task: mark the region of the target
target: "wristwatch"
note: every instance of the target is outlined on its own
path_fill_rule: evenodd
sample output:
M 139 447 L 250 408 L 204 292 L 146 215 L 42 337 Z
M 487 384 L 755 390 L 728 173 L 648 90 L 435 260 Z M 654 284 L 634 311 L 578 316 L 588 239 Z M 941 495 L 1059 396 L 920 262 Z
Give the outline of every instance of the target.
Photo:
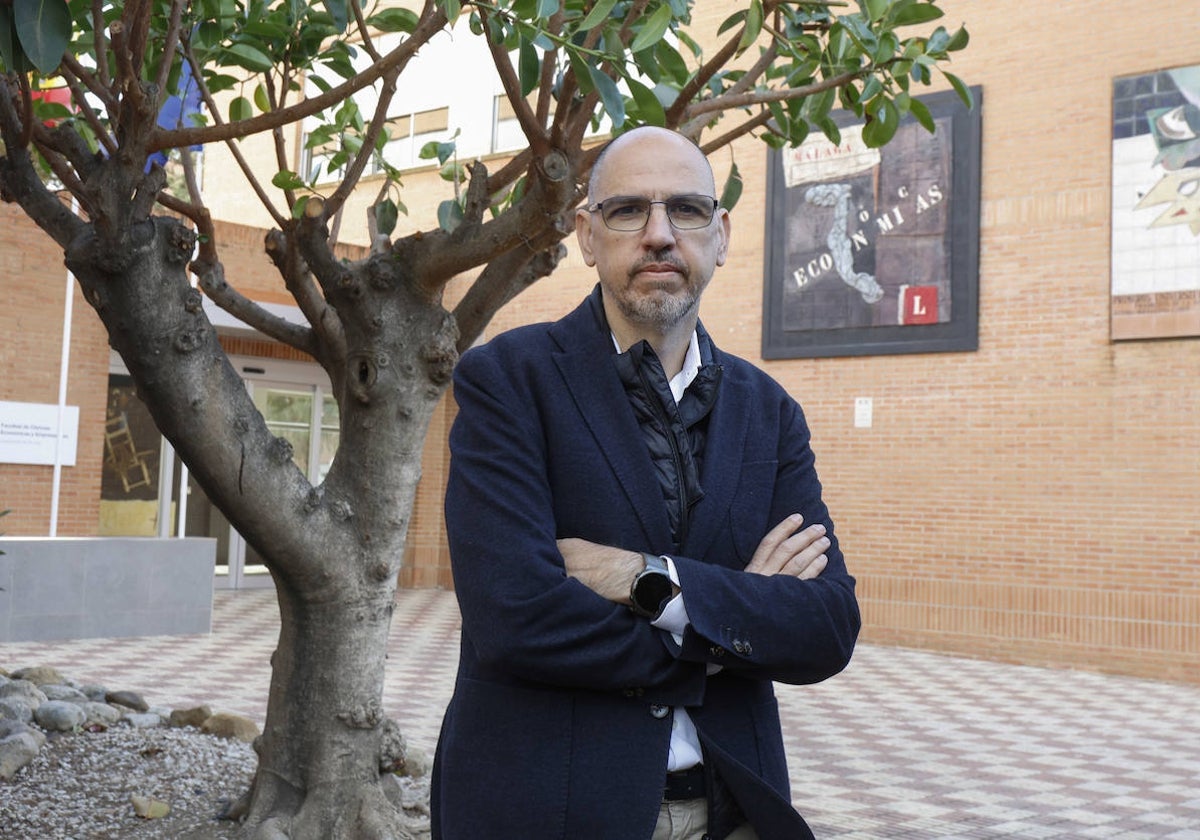
M 670 577 L 665 557 L 643 552 L 644 568 L 635 577 L 631 585 L 630 597 L 632 612 L 644 617 L 653 618 L 658 616 L 667 602 L 674 594 L 674 585 Z

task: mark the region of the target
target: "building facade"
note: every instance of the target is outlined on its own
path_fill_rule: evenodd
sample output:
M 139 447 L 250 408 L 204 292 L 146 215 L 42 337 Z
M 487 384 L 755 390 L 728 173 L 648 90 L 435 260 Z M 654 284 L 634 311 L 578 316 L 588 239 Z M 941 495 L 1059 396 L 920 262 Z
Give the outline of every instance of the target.
M 850 568 L 858 578 L 866 641 L 1040 665 L 1089 669 L 1200 683 L 1200 228 L 1193 153 L 1174 163 L 1166 138 L 1187 147 L 1196 90 L 1189 69 L 1200 65 L 1200 20 L 1185 0 L 1150 3 L 1135 15 L 1116 3 L 943 0 L 948 28 L 966 23 L 972 41 L 952 70 L 980 90 L 978 163 L 953 164 L 978 184 L 976 303 L 958 306 L 954 316 L 975 318 L 975 350 L 775 356 L 764 353 L 764 318 L 772 318 L 768 253 L 790 230 L 767 199 L 780 162 L 752 139 L 712 155 L 719 183 L 735 162 L 747 186 L 733 213 L 731 256 L 706 293 L 701 318 L 719 346 L 763 366 L 803 404 L 812 427 L 820 472 Z M 61 469 L 57 533 L 72 536 L 115 531 L 178 532 L 180 472 L 154 485 L 128 488 L 105 470 L 107 425 L 130 395 L 93 312 L 76 298 L 72 320 L 67 402 L 80 410 L 75 465 Z M 66 270 L 53 244 L 7 204 L 0 207 L 0 351 L 5 371 L 0 400 L 45 404 L 57 401 Z M 304 453 L 314 480 L 337 441 L 320 370 L 263 339 L 224 324 L 222 338 L 268 417 Z M 446 399 L 431 426 L 401 585 L 451 587 L 441 515 L 452 399 Z M 262 230 L 244 195 L 214 200 L 229 281 L 267 304 L 287 306 L 261 247 Z M 564 267 L 504 308 L 487 333 L 566 314 L 595 282 L 573 249 Z M 13 509 L 0 526 L 8 534 L 47 534 L 53 477 L 47 465 L 0 464 L 0 509 Z M 255 558 L 184 488 L 186 526 L 227 540 L 223 585 L 253 585 Z M 396 234 L 429 227 L 447 187 L 431 170 L 415 167 L 403 197 L 411 212 Z M 406 112 L 412 130 L 453 130 L 456 116 L 415 100 Z M 151 434 L 130 423 L 151 470 L 167 458 Z M 702 2 L 696 16 L 713 31 L 734 5 Z M 206 172 L 223 171 L 222 151 L 206 151 Z M 486 161 L 505 153 L 502 143 L 473 151 Z M 493 112 L 491 138 L 505 138 L 502 112 Z M 343 238 L 366 233 L 348 222 Z M 887 260 L 875 249 L 877 274 Z

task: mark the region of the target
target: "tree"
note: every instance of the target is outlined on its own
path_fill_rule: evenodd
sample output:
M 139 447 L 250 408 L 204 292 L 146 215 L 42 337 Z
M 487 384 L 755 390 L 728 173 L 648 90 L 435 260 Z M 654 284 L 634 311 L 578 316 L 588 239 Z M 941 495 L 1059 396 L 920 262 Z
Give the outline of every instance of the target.
M 859 3 L 756 1 L 735 5 L 710 53 L 689 36 L 691 0 L 428 0 L 417 10 L 350 0 L 136 0 L 130 3 L 0 0 L 0 139 L 0 197 L 18 204 L 60 247 L 157 424 L 216 506 L 263 557 L 276 583 L 282 621 L 257 775 L 242 807 L 247 838 L 332 838 L 410 837 L 414 830 L 386 798 L 379 778 L 403 760 L 400 735 L 381 709 L 385 644 L 427 424 L 459 356 L 505 303 L 556 267 L 601 144 L 588 136 L 605 118 L 614 134 L 643 123 L 678 128 L 710 152 L 750 133 L 775 146 L 799 142 L 813 129 L 838 138 L 830 110 L 839 103 L 865 119 L 864 140 L 876 146 L 887 142 L 906 113 L 933 131 L 933 121 L 910 88 L 931 83 L 937 70 L 969 102 L 966 86 L 941 68 L 968 41 L 965 29 L 920 31 L 943 15 L 935 0 L 863 0 Z M 411 59 L 433 36 L 461 19 L 473 37 L 485 39 L 528 146 L 492 173 L 480 162 L 458 165 L 452 142 L 427 148 L 459 190 L 439 207 L 440 228 L 393 240 L 398 174 L 381 160 L 390 102 Z M 313 487 L 294 464 L 289 443 L 271 435 L 219 345 L 188 272 L 217 304 L 272 338 L 308 353 L 328 372 L 340 410 L 340 448 L 323 483 Z M 270 315 L 226 281 L 211 218 L 192 176 L 184 196 L 171 195 L 155 154 L 175 149 L 190 176 L 193 146 L 225 142 L 275 222 L 264 246 L 309 323 L 301 328 Z M 334 257 L 332 226 L 371 162 L 390 176 L 370 215 L 375 244 L 369 257 L 351 263 Z M 289 142 L 298 121 L 317 120 L 304 141 L 344 177 L 322 193 L 302 175 Z M 164 100 L 195 83 L 207 116 L 159 124 Z M 239 152 L 242 139 L 267 134 L 276 152 L 276 172 L 253 172 Z M 53 74 L 67 80 L 71 107 L 39 97 L 38 84 Z M 453 312 L 442 306 L 445 284 L 466 272 L 475 278 Z M 730 207 L 741 190 L 735 167 L 721 199 Z

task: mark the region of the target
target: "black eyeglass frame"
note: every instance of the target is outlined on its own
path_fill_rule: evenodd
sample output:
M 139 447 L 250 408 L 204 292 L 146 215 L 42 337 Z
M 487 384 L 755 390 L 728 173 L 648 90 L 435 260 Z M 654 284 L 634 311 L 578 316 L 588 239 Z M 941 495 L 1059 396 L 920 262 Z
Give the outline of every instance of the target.
M 672 227 L 678 230 L 701 230 L 711 225 L 720 204 L 719 199 L 703 194 L 679 194 L 663 200 L 650 200 L 641 196 L 619 195 L 610 197 L 585 207 L 585 211 L 594 213 L 599 211 L 606 227 L 617 232 L 635 232 L 643 230 L 648 225 L 653 205 L 660 204 L 664 206 L 668 220 Z M 645 203 L 645 218 L 639 226 L 630 228 L 614 227 L 604 207 L 614 202 L 628 202 L 636 206 Z M 695 226 L 686 226 L 678 224 L 672 215 L 671 206 L 673 202 L 695 201 L 712 202 L 707 217 L 703 223 Z

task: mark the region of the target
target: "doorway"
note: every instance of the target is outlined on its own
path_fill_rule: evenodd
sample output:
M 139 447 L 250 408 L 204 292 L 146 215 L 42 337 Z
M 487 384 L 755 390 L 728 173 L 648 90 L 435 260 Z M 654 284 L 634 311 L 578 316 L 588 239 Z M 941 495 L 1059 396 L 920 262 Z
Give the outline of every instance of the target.
M 114 352 L 110 362 L 110 403 L 119 400 L 118 412 L 110 404 L 110 414 L 125 419 L 130 435 L 115 435 L 105 445 L 114 451 L 129 436 L 146 452 L 133 448 L 147 464 L 152 456 L 158 463 L 120 473 L 115 467 L 105 476 L 107 492 L 102 501 L 101 534 L 206 537 L 216 540 L 215 589 L 266 588 L 274 584 L 260 554 L 246 542 L 219 509 L 213 505 L 166 440 L 158 435 L 148 412 L 140 403 L 122 362 Z M 271 432 L 291 443 L 295 462 L 314 486 L 322 482 L 332 463 L 340 438 L 338 407 L 324 372 L 317 364 L 249 357 L 230 357 Z M 141 474 L 145 471 L 150 479 L 142 481 Z

